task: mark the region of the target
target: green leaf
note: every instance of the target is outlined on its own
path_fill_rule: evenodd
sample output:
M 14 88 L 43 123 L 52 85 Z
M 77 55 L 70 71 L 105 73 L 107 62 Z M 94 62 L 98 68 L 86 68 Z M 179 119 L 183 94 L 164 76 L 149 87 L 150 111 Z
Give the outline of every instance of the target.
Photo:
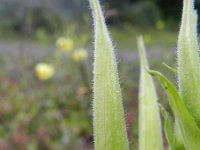
M 179 89 L 180 95 L 190 113 L 194 118 L 200 128 L 200 78 L 199 51 L 197 33 L 197 14 L 195 10 L 194 9 L 194 0 L 184 0 L 184 4 L 183 11 L 182 20 L 178 41 L 178 73 Z
M 143 39 L 141 36 L 137 38 L 138 48 L 138 49 L 140 56 L 140 69 L 141 71 L 140 78 L 139 107 L 139 149 L 142 150 L 162 150 L 163 148 L 161 123 L 158 105 L 157 101 L 157 97 L 155 88 L 152 77 L 149 74 L 146 69 L 148 69 L 148 64 L 146 56 Z
M 176 132 L 181 130 L 178 129 L 180 129 L 178 125 L 177 126 L 177 121 L 175 121 L 175 127 L 173 124 L 173 120 L 171 116 L 164 108 L 165 107 L 160 106 L 160 110 L 162 115 L 164 119 L 164 129 L 167 140 L 169 145 L 169 149 L 172 150 L 185 150 L 184 146 L 182 142 L 182 140 L 180 140 L 181 137 L 180 133 L 182 132 Z
M 108 32 L 100 5 L 98 0 L 89 0 L 92 9 L 94 21 L 95 35 L 95 48 L 94 71 L 94 85 L 93 89 L 94 93 L 93 108 L 93 120 L 94 134 L 95 150 L 127 150 L 129 149 L 125 124 L 123 107 L 122 104 L 122 99 L 120 86 L 119 81 L 116 61 L 112 44 L 111 39 Z
M 162 63 L 165 67 L 176 74 L 177 74 L 177 69 L 174 68 L 170 66 L 165 63 Z
M 167 138 L 170 149 L 171 150 L 175 150 L 174 147 L 174 140 L 173 125 L 173 121 L 170 115 L 164 108 L 165 107 L 160 106 L 160 110 L 162 115 L 164 119 L 164 129 L 166 137 Z
M 170 106 L 174 115 L 177 120 L 178 124 L 180 128 L 181 133 L 184 145 L 187 150 L 199 150 L 200 148 L 200 131 L 195 121 L 192 116 L 191 116 L 184 103 L 179 95 L 177 90 L 173 85 L 173 84 L 166 79 L 161 73 L 154 71 L 149 71 L 150 74 L 157 77 L 160 81 L 165 89 L 168 96 Z
M 174 150 L 185 150 L 185 147 L 183 143 L 182 135 L 180 127 L 178 122 L 176 118 L 175 117 L 175 121 L 174 125 L 175 123 L 174 128 Z

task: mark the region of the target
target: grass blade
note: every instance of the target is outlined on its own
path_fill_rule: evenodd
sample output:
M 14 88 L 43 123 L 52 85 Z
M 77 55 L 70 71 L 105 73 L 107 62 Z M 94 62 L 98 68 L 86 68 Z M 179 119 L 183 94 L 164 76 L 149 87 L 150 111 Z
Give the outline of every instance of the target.
M 200 149 L 200 131 L 195 121 L 189 112 L 180 96 L 179 96 L 178 92 L 171 82 L 168 81 L 161 73 L 154 71 L 149 71 L 150 74 L 157 77 L 160 81 L 165 89 L 168 96 L 170 106 L 174 115 L 178 122 L 178 124 L 180 128 L 181 133 L 184 145 L 187 150 L 196 150 Z
M 94 131 L 95 149 L 98 150 L 128 150 L 128 143 L 126 130 L 124 118 L 124 113 L 122 103 L 122 98 L 117 69 L 117 66 L 112 43 L 106 27 L 105 20 L 98 0 L 89 0 L 93 13 L 94 22 L 95 30 L 95 49 L 94 72 L 94 86 L 93 115 L 94 119 L 93 120 Z
M 164 129 L 165 133 L 169 146 L 169 150 L 185 150 L 184 146 L 182 142 L 182 140 L 180 140 L 181 136 L 181 132 L 179 127 L 177 121 L 175 121 L 175 126 L 174 126 L 172 117 L 171 116 L 165 109 L 165 108 L 161 106 L 160 110 L 162 115 L 164 119 Z
M 181 129 L 178 122 L 176 118 L 175 117 L 174 128 L 174 150 L 185 150 L 185 145 L 184 147 L 182 136 Z
M 142 37 L 138 37 L 137 40 L 138 45 L 138 49 L 140 56 L 140 66 L 141 70 L 140 81 L 139 105 L 139 149 L 142 150 L 161 150 L 163 149 L 161 127 L 161 123 L 158 105 L 157 101 L 157 97 L 155 88 L 152 77 L 149 74 L 146 69 L 148 69 L 148 64 L 145 52 L 144 42 Z
M 161 106 L 160 110 L 162 115 L 164 119 L 164 129 L 166 137 L 168 141 L 169 147 L 170 150 L 175 150 L 174 147 L 174 140 L 173 125 L 173 121 L 170 115 L 164 108 L 164 107 Z

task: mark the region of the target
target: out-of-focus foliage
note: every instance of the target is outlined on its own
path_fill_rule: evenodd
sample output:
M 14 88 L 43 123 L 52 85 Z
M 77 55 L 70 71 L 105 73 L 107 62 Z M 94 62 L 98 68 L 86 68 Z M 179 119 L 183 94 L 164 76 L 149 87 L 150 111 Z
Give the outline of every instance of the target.
M 92 96 L 91 88 L 92 84 L 91 74 L 92 70 L 92 50 L 91 46 L 92 40 L 92 25 L 89 13 L 88 1 L 78 0 L 7 0 L 0 0 L 0 89 L 0 149 L 14 149 L 18 150 L 25 149 L 36 149 L 77 150 L 90 150 L 93 141 L 92 132 L 91 104 Z M 119 71 L 124 103 L 126 110 L 126 121 L 128 125 L 128 136 L 130 141 L 131 147 L 137 147 L 137 119 L 136 115 L 137 111 L 137 94 L 138 77 L 135 72 L 139 72 L 138 63 L 138 57 L 135 51 L 136 47 L 136 42 L 135 37 L 139 34 L 144 34 L 144 39 L 149 49 L 151 60 L 152 68 L 164 70 L 165 73 L 170 74 L 160 64 L 161 60 L 173 66 L 175 59 L 172 60 L 173 47 L 176 45 L 176 31 L 173 29 L 168 32 L 169 24 L 174 24 L 174 20 L 170 21 L 166 19 L 164 15 L 159 3 L 165 0 L 158 1 L 136 0 L 131 1 L 125 0 L 102 0 L 101 2 L 106 15 L 106 19 L 113 39 L 114 46 L 116 45 L 117 60 L 119 67 Z M 44 63 L 54 67 L 54 73 L 47 80 L 41 81 L 36 75 L 35 68 L 39 63 Z M 61 36 L 65 39 L 59 46 L 55 43 Z M 158 91 L 161 101 L 164 96 L 162 91 Z M 64 47 L 64 50 L 59 48 Z
M 5 36 L 9 37 L 22 35 L 32 37 L 41 38 L 44 34 L 40 31 L 44 31 L 50 35 L 63 31 L 62 29 L 70 23 L 72 22 L 77 23 L 79 28 L 84 30 L 91 26 L 89 17 L 88 8 L 88 1 L 74 0 L 67 1 L 63 0 L 59 0 L 55 1 L 51 0 L 47 2 L 48 1 L 22 0 L 0 0 L 1 5 L 0 6 L 0 37 Z M 137 27 L 154 27 L 154 24 L 159 20 L 166 20 L 166 27 L 171 28 L 178 22 L 181 14 L 176 12 L 181 12 L 182 7 L 182 1 L 180 0 L 175 1 L 171 0 L 118 0 L 108 0 L 110 1 L 101 0 L 102 4 L 104 7 L 107 23 L 114 25 L 112 26 L 121 25 L 127 23 L 131 24 Z M 197 7 L 199 6 L 197 2 Z
M 38 45 L 38 43 L 30 41 L 7 41 L 0 42 L 0 64 L 2 67 L 0 71 L 0 109 L 0 146 L 15 148 L 16 150 L 27 149 L 42 149 L 46 148 L 75 150 L 81 147 L 88 150 L 91 146 L 92 138 L 91 106 L 92 94 L 91 90 L 92 82 L 91 76 L 92 70 L 91 48 L 87 46 L 87 39 L 89 35 L 83 34 L 75 34 L 70 27 L 70 31 L 66 30 L 66 34 L 58 36 L 72 39 L 74 43 L 74 48 L 69 54 L 56 48 L 56 39 L 53 44 L 46 45 L 46 48 Z M 126 109 L 129 139 L 135 138 L 131 143 L 131 147 L 137 147 L 137 123 L 135 115 L 137 109 L 136 104 L 138 77 L 135 73 L 139 71 L 137 56 L 135 52 L 125 51 L 118 49 L 117 52 L 120 60 L 119 67 L 119 71 L 121 78 L 121 83 L 125 107 Z M 35 66 L 43 62 L 54 66 L 54 75 L 46 81 L 42 81 L 35 75 Z M 171 60 L 172 50 L 165 49 L 166 51 L 160 51 L 154 56 L 155 51 L 150 50 L 152 58 L 151 64 L 153 68 L 160 68 L 156 60 L 164 60 L 170 64 L 174 64 Z M 163 92 L 158 92 L 161 96 Z M 134 123 L 131 119 L 134 118 Z M 156 38 L 154 34 L 153 39 Z
M 121 11 L 119 9 L 119 15 L 117 19 L 121 22 L 128 22 L 136 26 L 142 26 L 144 27 L 153 26 L 155 22 L 161 18 L 161 12 L 160 12 L 158 7 L 153 3 L 149 1 L 145 1 L 143 2 L 138 2 L 131 5 L 128 5 L 128 4 L 124 6 Z
M 4 66 L 1 70 L 0 75 L 0 101 L 1 105 L 0 118 L 0 149 L 14 149 L 18 150 L 23 149 L 54 149 L 58 150 L 65 149 L 77 149 L 76 146 L 82 144 L 86 147 L 91 139 L 91 117 L 90 106 L 92 97 L 91 96 L 91 83 L 90 85 L 91 78 L 89 72 L 90 67 L 88 57 L 88 50 L 84 48 L 84 53 L 78 61 L 74 61 L 71 54 L 63 52 L 56 48 L 56 41 L 52 51 L 43 49 L 43 54 L 40 52 L 41 48 L 35 49 L 36 53 L 32 53 L 31 50 L 30 44 L 27 52 L 27 47 L 23 43 L 19 50 L 18 48 L 14 49 L 20 54 L 15 56 L 12 51 L 8 51 L 9 57 L 5 54 L 0 56 L 0 64 Z M 72 50 L 72 51 L 79 47 L 77 43 Z

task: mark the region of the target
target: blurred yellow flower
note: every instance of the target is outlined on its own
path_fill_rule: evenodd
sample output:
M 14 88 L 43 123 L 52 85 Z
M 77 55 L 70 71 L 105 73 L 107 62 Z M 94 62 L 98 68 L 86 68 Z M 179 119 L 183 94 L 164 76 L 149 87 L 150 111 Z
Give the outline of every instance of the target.
M 164 21 L 162 20 L 158 20 L 156 23 L 156 28 L 160 30 L 164 29 L 165 25 Z
M 152 36 L 148 34 L 144 35 L 144 40 L 146 44 L 153 42 L 152 41 Z
M 44 63 L 40 63 L 36 65 L 35 68 L 36 75 L 38 78 L 39 79 L 43 81 L 50 79 L 54 74 L 55 70 L 54 72 L 54 67 L 48 64 Z
M 75 51 L 74 51 L 72 55 L 72 59 L 77 62 L 83 61 L 84 60 L 88 58 L 88 53 L 86 49 L 79 49 Z
M 62 37 L 58 38 L 58 39 L 56 43 L 57 48 L 58 48 L 63 51 L 66 52 L 71 52 L 74 47 L 74 43 L 72 39 L 63 37 Z

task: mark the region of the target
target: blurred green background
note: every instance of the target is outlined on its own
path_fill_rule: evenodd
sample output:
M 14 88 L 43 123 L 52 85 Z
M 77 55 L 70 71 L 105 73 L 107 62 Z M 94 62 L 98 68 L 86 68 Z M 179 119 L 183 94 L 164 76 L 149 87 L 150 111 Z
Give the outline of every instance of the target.
M 93 26 L 88 0 L 0 0 L 0 91 L 0 150 L 75 150 L 93 150 L 92 124 L 92 88 L 93 40 Z M 143 34 L 146 45 L 150 63 L 152 69 L 159 70 L 164 73 L 173 81 L 175 81 L 175 75 L 168 70 L 162 63 L 164 62 L 173 67 L 176 67 L 176 45 L 181 14 L 182 4 L 182 0 L 102 0 L 101 3 L 105 13 L 106 19 L 116 51 L 124 104 L 130 147 L 137 149 L 138 138 L 137 134 L 138 130 L 138 123 L 137 119 L 138 113 L 137 107 L 138 101 L 137 95 L 138 91 L 139 69 L 138 53 L 136 47 L 136 35 Z M 167 105 L 166 98 L 162 88 L 157 84 L 158 88 L 159 102 Z M 200 7 L 199 0 L 196 5 Z

